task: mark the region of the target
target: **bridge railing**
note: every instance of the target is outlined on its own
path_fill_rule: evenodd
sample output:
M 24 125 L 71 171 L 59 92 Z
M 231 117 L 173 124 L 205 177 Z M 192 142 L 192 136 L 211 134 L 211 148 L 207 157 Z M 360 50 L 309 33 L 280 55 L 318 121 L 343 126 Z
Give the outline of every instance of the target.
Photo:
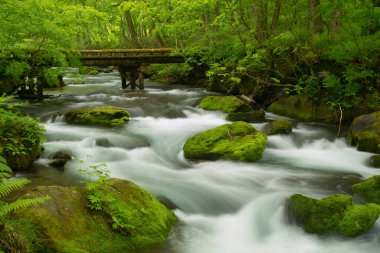
M 97 50 L 83 50 L 79 51 L 81 59 L 82 58 L 118 58 L 139 57 L 155 57 L 166 56 L 164 57 L 171 56 L 174 52 L 178 52 L 182 50 L 180 50 L 167 48 L 162 48 L 158 49 L 119 49 Z

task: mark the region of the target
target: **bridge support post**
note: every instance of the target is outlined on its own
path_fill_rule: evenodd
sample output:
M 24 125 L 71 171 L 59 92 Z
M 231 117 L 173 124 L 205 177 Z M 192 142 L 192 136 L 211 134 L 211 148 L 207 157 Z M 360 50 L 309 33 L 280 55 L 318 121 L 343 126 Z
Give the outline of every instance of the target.
M 137 68 L 133 68 L 132 70 L 131 68 L 130 75 L 130 80 L 131 90 L 135 90 L 136 88 L 136 82 L 139 76 L 138 71 L 138 69 Z
M 139 88 L 140 90 L 144 90 L 145 86 L 144 88 L 144 77 L 143 72 L 141 66 L 138 71 Z
M 119 65 L 118 70 L 120 74 L 122 85 L 122 89 L 126 89 L 127 87 L 127 82 L 126 84 L 127 80 L 126 71 L 127 71 L 125 67 L 121 66 L 120 67 Z

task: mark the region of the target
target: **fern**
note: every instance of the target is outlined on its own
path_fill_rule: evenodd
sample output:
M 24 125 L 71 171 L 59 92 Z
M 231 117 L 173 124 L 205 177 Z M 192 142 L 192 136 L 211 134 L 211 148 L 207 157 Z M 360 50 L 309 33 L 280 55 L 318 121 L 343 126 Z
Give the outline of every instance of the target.
M 0 205 L 0 217 L 1 217 L 13 211 L 37 205 L 42 203 L 51 198 L 49 196 L 45 196 L 43 197 L 31 199 L 20 199 L 15 201 L 11 203 L 7 203 L 2 205 Z
M 4 180 L 0 182 L 0 197 L 2 197 L 6 196 L 13 191 L 20 189 L 30 182 L 29 180 L 21 179 L 19 180 L 15 180 L 7 181 L 9 180 Z
M 11 177 L 12 173 L 11 168 L 7 164 L 6 159 L 0 155 L 0 198 L 6 196 L 13 191 L 20 189 L 31 181 L 25 179 L 13 180 L 5 179 Z M 6 203 L 0 202 L 0 219 L 5 215 L 13 211 L 31 206 L 37 205 L 49 199 L 50 199 L 51 198 L 48 196 L 38 198 L 30 199 L 20 199 L 10 203 Z

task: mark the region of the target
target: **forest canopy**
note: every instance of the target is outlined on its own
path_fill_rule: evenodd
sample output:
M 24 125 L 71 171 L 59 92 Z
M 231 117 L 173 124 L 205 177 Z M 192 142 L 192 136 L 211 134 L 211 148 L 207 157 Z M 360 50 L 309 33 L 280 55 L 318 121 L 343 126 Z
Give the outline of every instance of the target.
M 267 87 L 284 88 L 287 93 L 305 93 L 317 100 L 322 99 L 333 107 L 349 108 L 362 102 L 356 98 L 359 94 L 375 108 L 378 103 L 378 95 L 380 47 L 380 1 L 376 0 L 186 0 L 137 0 L 133 1 L 83 0 L 0 0 L 0 47 L 2 51 L 3 59 L 0 63 L 0 76 L 10 76 L 20 84 L 26 72 L 43 73 L 43 79 L 52 80 L 60 73 L 52 73 L 45 68 L 42 72 L 41 62 L 48 61 L 50 65 L 61 66 L 72 64 L 65 53 L 71 50 L 86 49 L 131 48 L 182 48 L 187 57 L 187 64 L 163 69 L 160 73 L 182 73 L 189 74 L 193 70 L 205 72 L 209 81 L 209 87 L 226 93 L 236 94 L 241 93 L 248 95 L 262 103 L 266 99 Z M 17 52 L 26 49 L 33 53 L 33 59 L 24 60 L 25 56 L 20 53 L 19 59 L 11 62 L 4 60 L 4 52 Z

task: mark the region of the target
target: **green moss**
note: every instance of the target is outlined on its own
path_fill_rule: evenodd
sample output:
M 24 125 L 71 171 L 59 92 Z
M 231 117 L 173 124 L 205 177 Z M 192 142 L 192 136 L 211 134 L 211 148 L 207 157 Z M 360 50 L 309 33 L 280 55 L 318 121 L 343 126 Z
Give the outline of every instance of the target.
M 265 135 L 257 130 L 250 124 L 243 122 L 236 122 L 231 124 L 226 124 L 204 132 L 198 134 L 188 139 L 184 146 L 184 153 L 186 158 L 193 159 L 209 160 L 222 159 L 229 159 L 250 162 L 255 161 L 261 158 L 264 151 L 267 139 Z
M 208 96 L 204 98 L 203 98 L 199 106 L 201 108 L 207 110 L 218 110 L 226 113 L 245 112 L 251 111 L 252 109 L 249 105 L 245 103 L 241 100 L 233 96 L 227 96 L 223 97 L 219 96 Z
M 352 188 L 353 192 L 359 195 L 365 200 L 370 203 L 374 203 L 380 205 L 380 176 L 376 175 L 360 183 L 353 185 Z
M 293 126 L 293 122 L 290 120 L 282 119 L 284 120 L 276 120 L 269 123 L 268 124 L 266 127 L 266 129 L 269 135 L 284 134 L 288 134 L 292 132 Z
M 251 110 L 253 111 L 245 112 L 239 112 L 229 113 L 226 118 L 226 120 L 235 122 L 236 121 L 253 122 L 257 122 L 264 121 L 265 119 L 265 112 L 261 110 Z
M 371 229 L 374 224 L 379 216 L 380 210 L 380 206 L 373 204 L 369 204 L 367 205 L 355 205 L 348 211 L 344 213 L 344 217 L 340 222 L 338 226 L 338 232 L 346 236 L 353 237 L 361 234 Z
M 173 213 L 168 210 L 149 193 L 132 183 L 124 180 L 113 179 L 111 185 L 107 186 L 104 190 L 110 193 L 121 202 L 130 222 L 128 231 L 122 231 L 114 230 L 111 226 L 112 222 L 107 208 L 102 211 L 92 211 L 88 208 L 87 203 L 86 191 L 82 188 L 76 187 L 44 186 L 39 187 L 35 190 L 28 193 L 26 197 L 35 197 L 48 195 L 53 199 L 39 206 L 18 211 L 16 215 L 36 224 L 39 232 L 38 242 L 46 252 L 140 252 L 148 248 L 160 245 L 164 243 L 175 221 L 175 217 Z
M 380 153 L 380 111 L 374 113 L 360 116 L 354 119 L 353 123 L 351 125 L 349 133 L 348 138 L 349 143 L 357 147 L 358 150 L 363 151 L 378 153 Z
M 380 213 L 380 207 L 372 204 L 364 205 L 357 205 L 353 204 L 351 196 L 339 194 L 333 195 L 320 200 L 310 198 L 297 194 L 290 197 L 287 202 L 288 210 L 290 215 L 295 218 L 297 224 L 303 226 L 304 230 L 308 233 L 324 234 L 331 233 L 337 233 L 346 236 L 355 237 L 369 230 L 378 218 Z
M 97 125 L 112 126 L 119 126 L 124 124 L 129 121 L 130 115 L 128 111 L 116 107 L 108 106 L 102 106 L 94 108 L 86 109 L 79 109 L 70 111 L 65 114 L 67 122 L 77 124 Z
M 305 121 L 314 121 L 329 122 L 333 122 L 334 118 L 333 112 L 329 109 L 327 105 L 322 105 L 314 106 L 310 99 L 305 95 L 296 95 L 285 98 L 273 103 L 269 106 L 267 110 L 273 113 L 290 117 L 298 119 Z

